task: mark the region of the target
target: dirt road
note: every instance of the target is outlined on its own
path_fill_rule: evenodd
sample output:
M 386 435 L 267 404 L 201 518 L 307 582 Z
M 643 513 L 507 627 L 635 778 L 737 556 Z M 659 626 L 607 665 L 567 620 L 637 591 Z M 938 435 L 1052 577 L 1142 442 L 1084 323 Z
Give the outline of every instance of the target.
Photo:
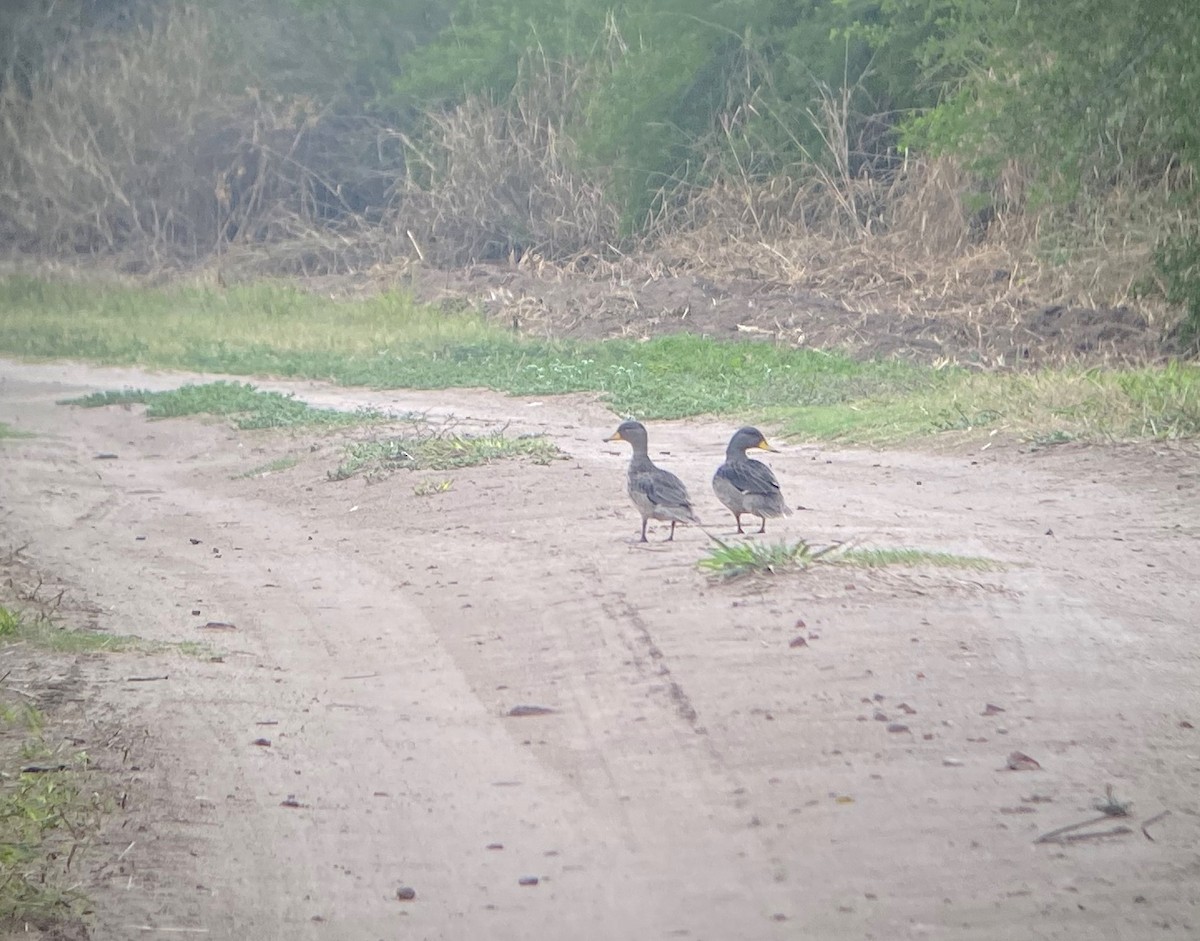
M 455 472 L 330 483 L 338 438 L 235 432 L 219 421 L 147 421 L 137 408 L 80 409 L 55 403 L 69 394 L 126 386 L 173 388 L 185 377 L 63 365 L 0 364 L 0 420 L 37 435 L 0 446 L 2 539 L 95 608 L 97 629 L 214 646 L 218 660 L 179 654 L 90 656 L 75 671 L 94 712 L 135 732 L 123 771 L 130 798 L 92 857 L 97 939 L 205 937 L 216 939 L 747 939 L 1131 939 L 1200 937 L 1200 469 L 1195 448 L 1174 445 L 941 455 L 788 447 L 771 461 L 798 514 L 772 523 L 768 537 L 933 549 L 997 559 L 1000 570 L 817 568 L 801 575 L 713 585 L 695 568 L 707 539 L 685 527 L 674 544 L 635 545 L 639 519 L 623 493 L 627 451 L 603 442 L 617 418 L 587 399 L 529 401 L 478 392 L 382 393 L 273 382 L 316 404 L 372 405 L 548 434 L 569 457 L 545 467 L 512 463 Z M 731 429 L 727 422 L 653 424 L 651 453 L 689 482 L 701 516 L 721 535 L 733 527 L 707 486 Z M 1133 811 L 1084 831 L 1128 826 L 1126 835 L 1035 845 L 1037 836 L 1092 817 L 1107 784 Z M 451 492 L 417 497 L 415 482 L 452 476 Z M 267 476 L 242 476 L 287 453 L 299 465 Z M 1041 770 L 1007 770 L 1008 755 L 1021 751 Z

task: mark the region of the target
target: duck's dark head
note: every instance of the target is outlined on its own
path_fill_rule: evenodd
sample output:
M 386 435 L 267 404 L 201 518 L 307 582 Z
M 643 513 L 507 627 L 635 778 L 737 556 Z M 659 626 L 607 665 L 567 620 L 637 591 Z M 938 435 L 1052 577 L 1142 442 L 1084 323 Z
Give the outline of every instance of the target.
M 745 426 L 737 430 L 730 441 L 728 449 L 730 453 L 743 453 L 747 450 L 756 448 L 778 454 L 778 450 L 770 446 L 765 437 L 758 429 L 750 426 Z
M 610 437 L 603 440 L 610 441 L 625 441 L 634 446 L 635 450 L 640 447 L 644 449 L 647 443 L 647 432 L 644 426 L 639 422 L 630 420 L 622 423 Z

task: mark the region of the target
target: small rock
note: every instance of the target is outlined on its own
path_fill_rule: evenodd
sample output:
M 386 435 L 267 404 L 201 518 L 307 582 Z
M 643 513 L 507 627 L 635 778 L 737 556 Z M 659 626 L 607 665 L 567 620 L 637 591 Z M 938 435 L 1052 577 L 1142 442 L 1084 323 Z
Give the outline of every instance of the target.
M 518 884 L 522 886 L 535 886 L 539 884 L 539 878 L 535 876 L 523 876 L 518 879 Z
M 1006 712 L 1006 710 L 1002 707 L 989 703 L 987 703 L 981 715 L 986 716 L 990 716 Z
M 960 767 L 964 766 L 964 762 L 962 759 L 951 757 L 945 757 L 941 760 L 944 767 Z
M 1013 751 L 1007 758 L 1006 766 L 1009 770 L 1020 771 L 1025 771 L 1040 770 L 1041 766 L 1035 759 L 1019 751 Z
M 252 742 L 253 745 L 263 747 L 271 747 L 271 741 L 266 738 L 258 738 Z
M 887 725 L 886 730 L 890 733 L 903 733 L 911 731 L 907 725 L 900 723 L 891 723 Z
M 548 715 L 556 712 L 554 708 L 535 705 L 518 705 L 513 707 L 508 711 L 507 716 L 512 717 L 524 717 Z
M 802 636 L 797 636 L 790 641 L 789 646 L 791 648 L 807 647 L 808 643 L 806 638 Z
M 416 893 L 414 888 L 407 886 L 399 886 L 396 891 L 396 898 L 401 901 L 410 901 L 415 899 Z
M 873 715 L 873 719 L 876 721 L 885 722 L 889 720 L 887 714 L 881 711 L 876 711 Z

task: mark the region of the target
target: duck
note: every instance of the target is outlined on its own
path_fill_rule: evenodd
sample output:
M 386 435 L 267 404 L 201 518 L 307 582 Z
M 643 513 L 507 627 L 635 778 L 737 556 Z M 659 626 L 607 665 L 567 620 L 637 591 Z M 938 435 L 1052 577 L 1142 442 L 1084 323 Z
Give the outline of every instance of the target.
M 606 441 L 625 441 L 631 445 L 633 453 L 628 472 L 628 491 L 630 498 L 641 514 L 642 522 L 640 543 L 648 542 L 646 530 L 649 519 L 671 522 L 671 531 L 666 541 L 673 541 L 677 522 L 700 524 L 693 509 L 686 486 L 676 475 L 655 465 L 648 455 L 648 438 L 646 428 L 638 421 L 624 421 Z
M 719 500 L 734 514 L 739 535 L 744 533 L 740 516 L 747 513 L 761 517 L 762 523 L 759 533 L 765 533 L 767 518 L 791 515 L 792 511 L 784 500 L 779 482 L 770 468 L 765 464 L 747 457 L 746 451 L 752 447 L 779 454 L 778 450 L 771 447 L 764 436 L 756 427 L 744 426 L 736 431 L 728 444 L 725 461 L 715 473 L 712 483 L 714 491 Z

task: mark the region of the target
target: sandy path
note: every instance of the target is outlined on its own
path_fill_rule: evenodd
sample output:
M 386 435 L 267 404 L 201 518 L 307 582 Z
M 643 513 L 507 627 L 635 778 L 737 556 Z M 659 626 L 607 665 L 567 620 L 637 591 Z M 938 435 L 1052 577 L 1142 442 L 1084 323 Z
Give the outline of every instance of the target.
M 98 606 L 100 628 L 162 640 L 208 640 L 223 658 L 109 656 L 81 664 L 97 709 L 148 733 L 134 753 L 130 808 L 93 879 L 98 937 L 568 939 L 946 938 L 977 939 L 1194 937 L 1200 935 L 1200 742 L 1200 602 L 1200 491 L 1195 449 L 1170 446 L 942 456 L 791 448 L 772 461 L 792 501 L 813 508 L 772 525 L 772 535 L 939 549 L 1003 560 L 1003 571 L 916 570 L 875 573 L 833 567 L 765 583 L 712 586 L 695 569 L 705 538 L 684 529 L 674 545 L 634 546 L 638 518 L 622 494 L 626 453 L 600 442 L 616 419 L 585 398 L 531 402 L 481 392 L 383 393 L 273 382 L 315 403 L 420 410 L 473 427 L 503 422 L 548 433 L 570 457 L 546 467 L 511 464 L 452 473 L 452 493 L 418 498 L 407 474 L 374 485 L 324 480 L 338 456 L 336 440 L 239 432 L 199 420 L 147 422 L 137 409 L 82 410 L 54 404 L 62 396 L 125 385 L 175 387 L 180 375 L 0 362 L 0 420 L 37 434 L 0 448 L 3 538 Z M 723 423 L 656 424 L 651 448 L 692 486 L 701 514 L 723 534 L 732 528 L 706 485 L 730 429 Z M 1107 784 L 1133 805 L 1132 835 L 1069 845 L 1033 845 L 1036 835 L 1087 818 Z M 286 452 L 302 456 L 299 466 L 263 478 L 238 476 Z M 1041 772 L 1001 771 L 1014 749 L 1038 759 Z M 1162 809 L 1172 811 L 1145 839 L 1139 823 Z M 508 717 L 519 704 L 551 708 L 546 716 Z M 207 621 L 233 622 L 237 631 L 204 632 Z M 169 680 L 131 684 L 126 677 L 158 673 Z M 399 885 L 414 887 L 416 900 L 396 900 Z

